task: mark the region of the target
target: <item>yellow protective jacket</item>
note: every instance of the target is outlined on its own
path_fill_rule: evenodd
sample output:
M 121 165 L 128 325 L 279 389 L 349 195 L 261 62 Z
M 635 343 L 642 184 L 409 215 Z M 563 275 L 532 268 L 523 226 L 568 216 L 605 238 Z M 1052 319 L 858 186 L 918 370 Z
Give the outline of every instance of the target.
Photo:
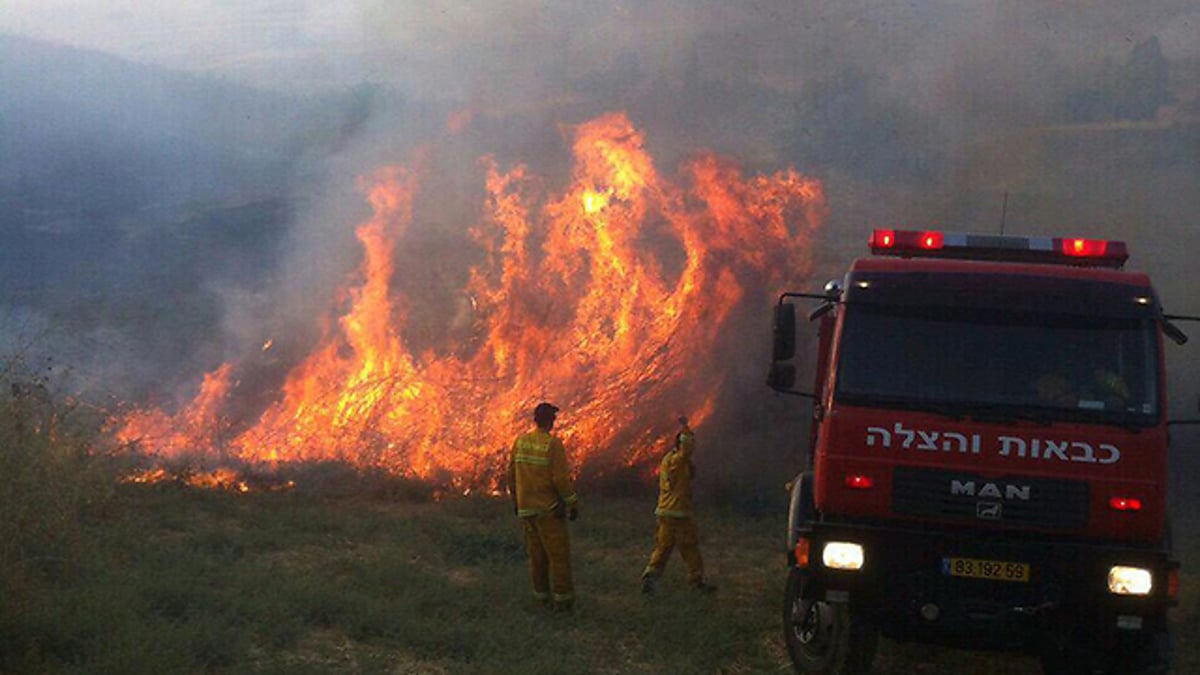
M 540 515 L 554 510 L 560 503 L 569 507 L 577 504 L 578 500 L 570 475 L 565 456 L 565 449 L 560 439 L 540 429 L 518 436 L 513 445 L 508 469 L 509 485 L 516 497 L 517 516 L 524 517 Z
M 659 496 L 655 515 L 662 517 L 687 518 L 692 516 L 691 482 L 695 472 L 692 459 L 695 443 L 694 433 L 689 429 L 685 429 L 677 435 L 678 444 L 667 453 L 660 464 L 659 477 Z

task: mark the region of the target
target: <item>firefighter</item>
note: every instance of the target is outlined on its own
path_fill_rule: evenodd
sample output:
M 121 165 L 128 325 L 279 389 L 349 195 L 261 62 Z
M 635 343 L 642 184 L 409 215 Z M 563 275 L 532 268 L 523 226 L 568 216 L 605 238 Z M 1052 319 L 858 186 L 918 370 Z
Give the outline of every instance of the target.
M 1039 402 L 1057 407 L 1077 408 L 1093 405 L 1112 410 L 1124 409 L 1131 398 L 1131 391 L 1127 382 L 1117 371 L 1115 362 L 1109 362 L 1099 357 L 1100 354 L 1111 354 L 1119 352 L 1119 345 L 1101 345 L 1088 344 L 1077 346 L 1057 360 L 1055 366 L 1035 382 L 1034 387 L 1037 393 Z
M 678 420 L 681 430 L 676 434 L 672 448 L 665 454 L 659 469 L 659 496 L 655 512 L 657 519 L 654 548 L 642 576 L 642 593 L 653 594 L 673 548 L 677 546 L 688 569 L 688 582 L 695 590 L 712 593 L 717 587 L 705 582 L 691 500 L 691 482 L 695 473 L 692 457 L 695 445 L 695 435 L 682 415 Z
M 560 439 L 551 434 L 559 408 L 543 401 L 534 408 L 535 429 L 518 437 L 513 444 L 508 471 L 508 486 L 514 502 L 513 507 L 522 524 L 529 560 L 534 596 L 537 601 L 558 610 L 570 611 L 574 601 L 567 519 L 574 521 L 578 514 L 578 500 L 567 465 L 564 446 Z

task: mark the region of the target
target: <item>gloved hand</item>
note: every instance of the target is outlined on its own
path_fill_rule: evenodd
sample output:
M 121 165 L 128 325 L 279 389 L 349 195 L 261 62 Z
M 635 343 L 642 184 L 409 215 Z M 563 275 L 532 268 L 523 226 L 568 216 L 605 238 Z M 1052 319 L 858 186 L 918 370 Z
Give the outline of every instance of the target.
M 570 506 L 568 513 L 568 520 L 573 522 L 577 519 L 578 515 L 578 506 Z

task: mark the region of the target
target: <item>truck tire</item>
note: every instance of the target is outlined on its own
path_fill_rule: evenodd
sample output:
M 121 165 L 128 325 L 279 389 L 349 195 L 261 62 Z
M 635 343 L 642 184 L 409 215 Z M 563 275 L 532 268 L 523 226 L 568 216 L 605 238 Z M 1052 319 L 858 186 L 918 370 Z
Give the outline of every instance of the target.
M 796 672 L 808 675 L 858 675 L 869 673 L 873 662 L 878 638 L 878 633 L 865 618 L 860 616 L 847 604 L 802 599 L 802 590 L 806 574 L 801 569 L 791 568 L 787 582 L 783 614 L 785 642 Z

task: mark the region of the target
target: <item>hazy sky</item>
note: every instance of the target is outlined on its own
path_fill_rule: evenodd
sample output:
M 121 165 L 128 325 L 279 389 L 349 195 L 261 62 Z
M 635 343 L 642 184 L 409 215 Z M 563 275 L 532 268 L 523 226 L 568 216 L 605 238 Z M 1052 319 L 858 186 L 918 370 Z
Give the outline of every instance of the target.
M 187 3 L 138 0 L 5 0 L 0 11 L 0 31 L 100 50 L 139 61 L 210 74 L 266 87 L 299 91 L 350 86 L 365 81 L 398 84 L 420 95 L 454 97 L 493 87 L 496 80 L 506 80 L 523 89 L 606 66 L 624 54 L 634 54 L 644 69 L 676 68 L 696 55 L 710 73 L 728 72 L 784 87 L 821 66 L 887 64 L 915 79 L 935 77 L 967 56 L 985 60 L 1048 51 L 1055 57 L 1072 61 L 1101 56 L 1123 57 L 1132 43 L 1157 34 L 1168 58 L 1200 56 L 1200 0 L 1170 0 L 1130 3 L 1120 0 L 1060 0 L 1016 3 L 951 0 L 923 0 L 905 3 L 852 0 L 841 2 L 662 0 L 648 2 L 581 0 L 482 0 L 471 2 L 356 0 L 337 2 L 306 0 L 191 0 Z
M 446 164 L 474 172 L 485 152 L 526 161 L 563 155 L 557 123 L 621 107 L 633 108 L 657 151 L 710 147 L 764 167 L 804 161 L 812 148 L 837 150 L 815 169 L 853 170 L 886 184 L 906 171 L 939 179 L 926 200 L 909 205 L 892 193 L 831 192 L 832 224 L 845 225 L 861 251 L 861 224 L 897 213 L 946 223 L 992 212 L 1011 190 L 1010 215 L 1049 231 L 1065 218 L 1073 233 L 1129 238 L 1139 246 L 1136 260 L 1188 271 L 1190 249 L 1156 233 L 1193 237 L 1196 193 L 1193 158 L 1167 134 L 1139 148 L 1120 135 L 1104 136 L 1097 147 L 1064 135 L 1033 136 L 1020 131 L 1062 121 L 1068 93 L 1087 93 L 1127 62 L 1135 45 L 1156 36 L 1167 59 L 1200 58 L 1200 0 L 454 0 L 0 0 L 0 35 L 18 35 L 112 54 L 126 59 L 288 92 L 335 91 L 350 110 L 331 124 L 297 170 L 307 191 L 327 173 L 332 187 L 307 197 L 289 232 L 328 262 L 329 231 L 350 242 L 342 259 L 358 254 L 349 229 L 361 215 L 362 198 L 347 187 L 355 175 L 404 156 L 394 151 L 434 126 L 422 114 L 470 105 L 490 127 L 447 150 Z M 121 180 L 132 206 L 114 217 L 156 221 L 138 207 L 192 195 L 208 179 L 239 195 L 271 160 L 269 144 L 278 142 L 274 96 L 245 113 L 230 101 L 175 97 L 178 88 L 134 92 L 115 83 L 153 88 L 157 79 L 117 67 L 79 68 L 79 60 L 42 58 L 55 50 L 32 50 L 21 80 L 26 125 L 44 134 L 20 138 L 29 162 L 10 171 L 10 193 L 29 203 L 28 182 L 46 199 L 27 211 L 81 220 L 75 206 L 120 193 L 98 178 Z M 229 301 L 234 348 L 262 343 L 258 320 L 277 299 L 246 292 L 251 301 Z M 805 101 L 802 84 L 834 82 L 810 128 L 797 125 L 794 103 Z M 122 166 L 144 155 L 163 162 L 188 162 L 187 171 L 90 171 L 89 166 Z M 365 82 L 394 85 L 401 96 L 375 98 L 348 89 Z M 348 266 L 296 264 L 340 283 Z M 192 343 L 144 363 L 180 362 L 178 351 L 212 356 Z M 74 70 L 46 80 L 23 75 L 42 67 Z M 1160 274 L 1160 282 L 1192 289 L 1191 276 Z M 308 320 L 314 310 L 299 300 L 285 310 Z M 413 98 L 439 99 L 446 105 L 404 106 Z M 43 136 L 71 152 L 44 153 Z M 263 152 L 259 165 L 240 160 L 243 140 L 248 157 Z M 1178 311 L 1197 312 L 1178 291 Z M 1125 170 L 1126 153 L 1147 163 Z M 1143 237 L 1125 223 L 1148 223 Z M 795 139 L 821 140 L 787 150 Z M 195 170 L 189 152 L 207 159 Z

